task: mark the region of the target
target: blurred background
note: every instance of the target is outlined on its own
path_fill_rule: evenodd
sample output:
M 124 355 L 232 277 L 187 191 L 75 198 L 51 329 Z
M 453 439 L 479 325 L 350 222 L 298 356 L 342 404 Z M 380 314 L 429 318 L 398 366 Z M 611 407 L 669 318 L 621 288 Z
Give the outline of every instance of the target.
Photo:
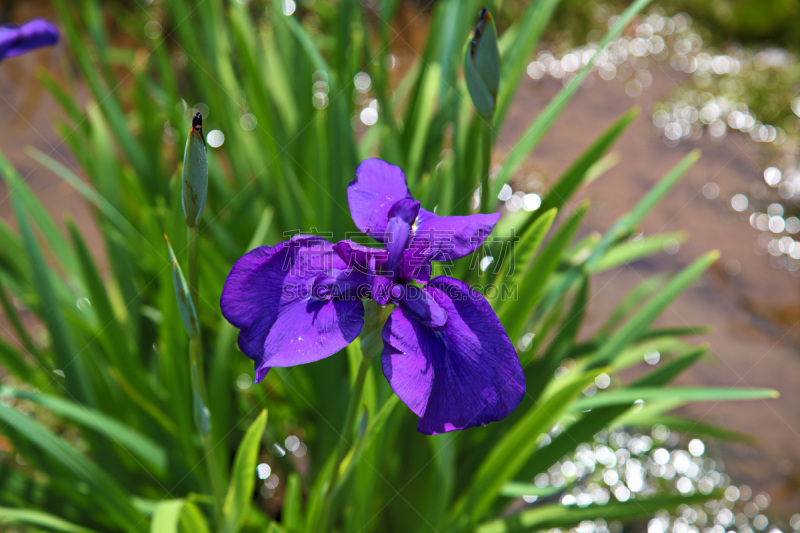
M 602 323 L 612 305 L 641 280 L 657 272 L 675 272 L 707 249 L 719 249 L 721 257 L 703 283 L 688 290 L 662 319 L 673 325 L 712 324 L 714 331 L 704 336 L 716 356 L 681 378 L 683 384 L 776 388 L 781 398 L 733 404 L 700 403 L 686 408 L 691 417 L 757 436 L 757 444 L 712 444 L 709 454 L 720 459 L 738 492 L 730 497 L 752 500 L 746 514 L 764 513 L 800 529 L 800 505 L 800 263 L 800 165 L 800 63 L 797 56 L 800 45 L 800 3 L 796 0 L 665 0 L 654 4 L 635 20 L 599 62 L 551 132 L 499 198 L 508 211 L 535 208 L 537 199 L 587 144 L 630 107 L 639 106 L 643 111 L 615 148 L 618 163 L 580 194 L 593 202 L 586 220 L 589 231 L 603 232 L 668 170 L 695 147 L 704 154 L 688 175 L 645 222 L 642 233 L 676 232 L 664 254 L 600 275 L 592 290 L 589 327 Z M 52 213 L 70 212 L 91 242 L 92 226 L 79 194 L 22 151 L 32 145 L 73 169 L 79 168 L 51 124 L 59 110 L 36 76 L 37 69 L 47 69 L 59 76 L 67 65 L 61 45 L 4 62 L 0 67 L 0 146 Z M 530 64 L 504 130 L 499 133 L 496 156 L 501 158 L 536 115 L 587 59 L 587 44 L 598 41 L 628 2 L 594 2 L 563 0 Z M 406 0 L 402 6 L 392 52 L 398 73 L 409 67 L 428 33 L 426 14 L 435 2 Z M 0 22 L 21 22 L 37 16 L 56 19 L 48 1 L 0 1 Z M 498 32 L 519 13 L 524 1 L 497 1 Z M 286 3 L 311 18 L 318 16 L 313 0 Z M 0 215 L 14 224 L 4 190 L 0 194 Z M 370 125 L 370 114 L 361 114 L 354 127 L 363 131 Z M 131 10 L 159 2 L 129 0 Z M 117 33 L 115 45 L 125 46 L 126 35 Z M 162 28 L 144 28 L 160 38 Z

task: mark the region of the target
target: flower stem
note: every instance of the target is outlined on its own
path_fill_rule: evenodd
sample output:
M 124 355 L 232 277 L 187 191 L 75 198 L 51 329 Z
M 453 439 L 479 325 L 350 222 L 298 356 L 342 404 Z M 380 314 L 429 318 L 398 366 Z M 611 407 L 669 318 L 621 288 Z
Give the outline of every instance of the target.
M 481 191 L 480 202 L 480 213 L 487 213 L 490 208 L 490 186 L 489 182 L 493 137 L 492 122 L 489 120 L 484 122 L 482 141 L 482 160 L 480 180 L 480 187 Z
M 197 430 L 200 434 L 204 447 L 206 463 L 211 480 L 214 499 L 215 518 L 217 524 L 221 524 L 223 505 L 223 490 L 217 460 L 217 456 L 212 445 L 210 428 L 207 432 L 198 426 Z M 203 360 L 201 330 L 198 322 L 195 335 L 190 338 L 189 350 L 191 370 L 194 378 L 192 382 L 194 387 L 195 400 L 198 396 L 202 404 L 202 409 L 207 409 L 208 401 Z M 199 311 L 198 241 L 198 227 L 188 227 L 187 235 L 188 255 L 188 281 L 190 298 Z
M 341 464 L 347 452 L 351 445 L 350 439 L 352 435 L 358 407 L 361 401 L 364 385 L 371 358 L 363 357 L 359 367 L 345 420 L 338 444 L 334 470 L 332 474 L 327 493 L 330 500 L 337 486 Z
M 340 472 L 342 464 L 347 452 L 352 445 L 351 438 L 353 434 L 358 408 L 360 404 L 366 378 L 372 357 L 364 356 L 361 361 L 350 398 L 345 420 L 336 451 L 336 455 L 330 480 L 323 505 L 322 522 L 323 529 L 327 529 L 332 518 L 330 514 L 335 496 L 338 492 Z

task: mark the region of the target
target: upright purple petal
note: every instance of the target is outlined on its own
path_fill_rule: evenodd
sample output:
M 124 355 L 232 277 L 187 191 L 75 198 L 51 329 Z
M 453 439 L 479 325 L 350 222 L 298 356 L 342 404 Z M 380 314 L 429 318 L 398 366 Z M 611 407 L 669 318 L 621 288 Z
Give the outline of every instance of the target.
M 440 216 L 420 208 L 416 221 L 414 233 L 415 237 L 428 239 L 432 244 L 434 251 L 432 260 L 439 261 L 447 261 L 457 259 L 469 255 L 479 248 L 493 229 L 500 217 L 500 213 L 470 215 L 466 216 Z
M 444 327 L 435 329 L 422 324 L 398 308 L 393 311 L 383 330 L 384 349 L 382 355 L 383 372 L 396 394 L 420 418 L 417 427 L 421 433 L 435 434 L 481 425 L 504 418 L 521 402 L 525 392 L 525 378 L 515 351 L 506 333 L 488 302 L 478 293 L 459 280 L 441 276 L 431 280 L 425 290 L 448 315 Z
M 46 20 L 41 18 L 35 18 L 19 26 L 6 25 L 0 26 L 0 61 L 7 59 L 44 46 L 56 44 L 60 36 L 58 28 Z
M 411 280 L 426 284 L 430 279 L 432 269 L 430 261 L 433 256 L 435 251 L 432 247 L 431 242 L 424 238 L 417 237 L 412 239 L 407 248 L 403 250 L 402 257 L 400 264 L 400 278 L 405 281 Z
M 346 265 L 333 250 L 333 245 L 322 238 L 300 235 L 272 247 L 266 246 L 255 249 L 239 259 L 226 280 L 221 299 L 221 310 L 227 320 L 240 329 L 239 346 L 244 353 L 256 362 L 256 382 L 261 380 L 271 366 L 291 366 L 315 361 L 332 355 L 357 338 L 363 325 L 363 307 L 360 298 L 348 295 L 349 289 L 335 297 L 316 297 L 315 287 L 332 272 L 347 272 Z M 344 287 L 349 288 L 352 281 L 349 276 Z
M 400 276 L 400 271 L 397 267 L 401 265 L 403 254 L 409 244 L 411 236 L 411 230 L 420 208 L 420 203 L 412 198 L 404 198 L 395 203 L 390 209 L 388 216 L 388 222 L 386 228 L 386 234 L 384 238 L 385 245 L 389 255 L 389 259 L 383 269 L 395 277 Z
M 372 158 L 363 161 L 356 170 L 356 179 L 349 184 L 347 193 L 352 218 L 359 230 L 383 243 L 387 227 L 389 211 L 394 204 L 404 198 L 410 198 L 405 176 L 400 168 L 376 158 Z

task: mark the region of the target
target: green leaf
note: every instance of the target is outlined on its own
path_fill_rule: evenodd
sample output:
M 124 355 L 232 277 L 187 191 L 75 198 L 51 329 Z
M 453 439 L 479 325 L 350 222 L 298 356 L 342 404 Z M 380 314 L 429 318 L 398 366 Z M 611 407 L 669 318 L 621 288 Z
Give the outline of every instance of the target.
M 651 0 L 637 0 L 625 10 L 610 30 L 598 45 L 595 53 L 587 63 L 568 84 L 550 102 L 523 134 L 519 140 L 511 149 L 496 178 L 496 183 L 498 188 L 507 183 L 523 162 L 539 143 L 552 126 L 564 108 L 571 99 L 593 67 L 595 61 L 605 46 L 609 43 L 627 27 L 630 22 Z
M 303 531 L 302 488 L 299 476 L 296 472 L 291 472 L 288 477 L 286 483 L 286 488 L 283 507 L 281 513 L 282 522 L 286 529 L 290 531 Z
M 79 480 L 88 485 L 98 505 L 109 519 L 125 530 L 138 532 L 146 529 L 142 515 L 132 505 L 129 496 L 117 482 L 97 465 L 89 461 L 61 439 L 26 415 L 0 402 L 0 420 L 15 430 L 31 444 L 49 455 Z
M 636 239 L 629 239 L 609 249 L 603 257 L 596 262 L 593 266 L 592 272 L 597 273 L 626 264 L 633 262 L 656 253 L 663 252 L 672 241 L 680 245 L 687 240 L 688 236 L 687 232 L 673 232 L 644 237 Z
M 12 204 L 20 206 L 14 210 L 24 209 L 35 222 L 48 246 L 65 272 L 74 272 L 75 261 L 65 241 L 61 232 L 50 214 L 36 196 L 28 184 L 21 177 L 17 171 L 0 152 L 0 176 L 5 182 L 8 192 L 12 199 Z
M 166 450 L 160 445 L 130 428 L 118 420 L 98 411 L 76 403 L 43 393 L 33 393 L 7 388 L 0 388 L 0 396 L 9 396 L 30 401 L 45 408 L 52 413 L 73 421 L 102 435 L 112 442 L 119 444 L 145 462 L 160 475 L 166 472 L 168 459 Z
M 50 269 L 46 264 L 28 217 L 28 208 L 22 195 L 27 190 L 16 171 L 1 154 L 0 157 L 0 174 L 5 177 L 32 272 L 35 286 L 41 301 L 42 314 L 51 338 L 52 347 L 56 355 L 56 362 L 61 370 L 65 372 L 67 388 L 73 396 L 85 403 L 92 403 L 93 388 L 87 376 L 83 360 L 75 349 L 72 335 L 61 313 L 58 299 L 54 290 Z M 59 242 L 63 242 L 64 238 L 59 235 Z M 62 263 L 67 269 L 68 265 Z
M 417 111 L 413 116 L 413 122 L 416 126 L 413 135 L 408 158 L 408 165 L 406 169 L 406 175 L 410 183 L 419 182 L 422 161 L 426 146 L 431 123 L 434 114 L 437 97 L 443 82 L 441 69 L 438 64 L 430 64 L 425 70 L 422 82 L 420 97 L 420 104 Z
M 602 372 L 594 371 L 564 379 L 553 384 L 554 390 L 539 403 L 533 405 L 514 426 L 508 429 L 503 436 L 492 448 L 488 456 L 484 459 L 454 507 L 451 517 L 462 528 L 476 522 L 485 515 L 496 498 L 502 486 L 519 471 L 538 448 L 538 437 L 549 430 L 569 409 L 585 388 Z
M 504 239 L 501 243 L 502 248 L 492 255 L 502 257 L 507 263 L 505 271 L 498 275 L 497 283 L 504 277 L 506 283 L 512 286 L 522 283 L 535 256 L 552 225 L 557 214 L 557 209 L 551 209 L 541 215 L 531 224 L 525 223 L 527 230 L 523 230 L 518 242 L 510 239 Z
M 708 351 L 708 346 L 701 346 L 691 350 L 677 358 L 661 365 L 653 371 L 638 379 L 631 383 L 631 387 L 665 386 L 700 360 Z
M 765 389 L 721 387 L 637 387 L 612 390 L 596 394 L 590 397 L 581 398 L 570 407 L 577 412 L 602 407 L 618 405 L 629 405 L 639 400 L 645 401 L 674 400 L 686 403 L 696 401 L 732 401 L 761 399 L 778 397 L 778 392 L 772 389 Z
M 519 300 L 507 299 L 497 312 L 511 337 L 514 340 L 520 333 L 521 328 L 525 325 L 543 292 L 549 277 L 555 268 L 577 232 L 589 206 L 588 202 L 583 202 L 567 220 L 563 223 L 541 251 L 525 274 L 519 288 Z
M 342 462 L 342 466 L 344 470 L 340 483 L 343 483 L 348 477 L 353 465 L 353 458 L 363 453 L 373 445 L 375 438 L 381 434 L 386 423 L 396 407 L 399 403 L 399 397 L 392 395 L 387 400 L 375 416 L 370 420 L 363 438 L 358 441 L 355 447 L 349 450 Z
M 548 191 L 542 200 L 541 207 L 533 213 L 540 213 L 551 208 L 560 208 L 568 202 L 584 182 L 588 179 L 590 171 L 594 166 L 626 130 L 629 125 L 638 117 L 640 109 L 635 107 L 624 114 L 598 137 L 562 175 L 558 180 Z M 496 179 L 494 186 L 498 193 L 503 183 Z
M 48 155 L 33 147 L 29 147 L 25 150 L 38 162 L 50 170 L 72 187 L 88 202 L 95 206 L 110 222 L 114 224 L 121 233 L 127 237 L 138 235 L 138 231 L 111 203 L 96 190 L 68 168 L 58 162 Z M 146 241 L 142 240 L 140 244 L 144 245 Z M 147 246 L 152 247 L 148 242 Z
M 97 533 L 96 530 L 85 528 L 53 515 L 41 511 L 30 509 L 13 509 L 4 507 L 0 507 L 0 525 L 10 525 L 15 524 L 36 526 L 66 533 Z
M 0 366 L 6 372 L 27 383 L 41 381 L 40 376 L 37 371 L 37 367 L 31 364 L 25 354 L 21 352 L 0 337 Z
M 533 398 L 537 398 L 560 364 L 568 355 L 572 349 L 587 313 L 590 294 L 590 278 L 586 276 L 580 279 L 580 284 L 569 311 L 559 323 L 559 329 L 544 354 L 534 362 L 531 368 L 526 374 L 527 387 L 530 394 Z
M 639 305 L 649 296 L 661 289 L 666 281 L 664 275 L 658 275 L 646 279 L 640 283 L 629 292 L 608 316 L 603 324 L 598 329 L 595 335 L 597 337 L 601 337 L 610 333 L 625 317 L 625 316 Z
M 612 361 L 640 332 L 646 330 L 649 326 L 668 306 L 678 295 L 697 279 L 719 256 L 719 252 L 709 252 L 698 259 L 680 273 L 671 278 L 664 288 L 654 295 L 640 308 L 636 314 L 614 333 L 600 348 L 591 360 L 593 365 L 605 365 Z
M 648 429 L 654 425 L 663 425 L 668 427 L 685 435 L 693 435 L 735 442 L 739 442 L 751 446 L 758 446 L 761 439 L 759 437 L 715 425 L 679 417 L 667 415 L 648 420 L 646 426 Z M 633 416 L 625 420 L 633 425 L 640 425 L 641 422 Z
M 182 530 L 191 533 L 209 533 L 210 531 L 206 518 L 197 506 L 191 501 L 185 501 L 184 508 L 181 517 L 181 526 Z
M 167 244 L 172 272 L 173 282 L 177 303 L 183 323 L 187 333 L 190 337 L 194 337 L 198 335 L 199 327 L 194 303 L 190 295 L 189 289 L 181 269 L 168 238 L 164 235 Z
M 507 517 L 483 524 L 477 529 L 477 533 L 509 533 L 519 531 L 545 530 L 556 527 L 568 527 L 585 520 L 593 520 L 601 517 L 605 520 L 629 520 L 641 517 L 649 517 L 660 511 L 671 511 L 683 505 L 696 505 L 712 499 L 718 499 L 723 496 L 719 490 L 706 495 L 678 496 L 671 495 L 632 499 L 625 502 L 613 501 L 605 505 L 593 504 L 585 507 L 565 506 L 558 504 L 549 504 L 535 507 Z
M 239 531 L 251 501 L 256 479 L 256 469 L 261 441 L 266 425 L 267 417 L 267 412 L 265 408 L 247 430 L 236 453 L 232 470 L 230 483 L 223 508 L 223 525 L 222 530 L 226 533 L 231 533 Z
M 108 284 L 104 284 L 103 279 L 96 264 L 82 235 L 72 219 L 68 218 L 66 222 L 76 255 L 82 276 L 92 305 L 101 321 L 102 327 L 96 335 L 104 340 L 105 355 L 112 364 L 123 372 L 127 379 L 135 382 L 140 387 L 143 383 L 141 367 L 137 365 L 128 342 L 130 340 L 125 334 L 125 330 L 120 322 L 109 297 Z
M 4 279 L 0 278 L 0 307 L 2 307 L 5 317 L 11 324 L 18 339 L 27 353 L 34 357 L 40 357 L 40 352 L 35 346 L 31 338 L 21 320 L 19 314 L 7 296 L 5 288 L 3 284 Z
M 517 498 L 528 495 L 535 496 L 543 498 L 552 496 L 567 489 L 564 487 L 559 487 L 549 486 L 543 488 L 531 483 L 511 482 L 507 482 L 501 487 L 500 495 L 507 497 Z
M 157 503 L 153 512 L 150 529 L 150 533 L 178 533 L 181 515 L 184 506 L 185 500 L 181 499 L 172 499 L 170 500 L 163 500 Z
M 524 75 L 526 65 L 534 51 L 544 31 L 559 0 L 535 0 L 528 5 L 519 20 L 519 24 L 515 24 L 502 35 L 499 43 L 502 57 L 501 72 L 501 82 L 498 92 L 495 116 L 495 126 L 503 125 L 506 114 L 520 81 Z

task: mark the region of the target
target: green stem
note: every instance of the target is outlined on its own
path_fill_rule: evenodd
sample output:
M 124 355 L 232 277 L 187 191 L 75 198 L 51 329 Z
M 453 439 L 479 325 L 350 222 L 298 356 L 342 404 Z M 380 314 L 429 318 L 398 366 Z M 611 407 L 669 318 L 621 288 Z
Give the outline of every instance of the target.
M 205 431 L 198 427 L 204 447 L 206 463 L 211 481 L 214 498 L 215 518 L 217 524 L 221 524 L 223 508 L 223 489 L 217 459 L 211 440 L 211 431 Z M 190 338 L 189 350 L 191 370 L 196 379 L 192 380 L 195 387 L 195 393 L 200 399 L 204 409 L 209 405 L 206 384 L 202 348 L 201 329 L 198 322 L 195 335 Z M 189 227 L 187 233 L 188 255 L 188 281 L 190 296 L 199 317 L 199 306 L 198 243 L 198 227 Z
M 341 464 L 347 452 L 351 445 L 350 439 L 353 433 L 353 428 L 361 399 L 365 381 L 371 358 L 363 357 L 360 364 L 347 412 L 340 439 L 338 444 L 334 470 L 329 485 L 328 493 L 329 499 L 337 487 L 338 480 Z
M 481 191 L 480 208 L 480 213 L 487 213 L 490 208 L 490 185 L 489 183 L 493 137 L 492 121 L 490 119 L 484 122 L 482 138 L 482 160 L 480 180 Z
M 351 438 L 353 434 L 356 417 L 361 400 L 367 373 L 370 365 L 371 357 L 363 355 L 358 371 L 349 403 L 345 420 L 336 451 L 336 458 L 334 462 L 334 467 L 326 493 L 323 514 L 323 524 L 326 528 L 331 518 L 330 513 L 332 506 L 333 500 L 338 491 L 339 476 L 342 464 L 347 452 L 352 445 Z

